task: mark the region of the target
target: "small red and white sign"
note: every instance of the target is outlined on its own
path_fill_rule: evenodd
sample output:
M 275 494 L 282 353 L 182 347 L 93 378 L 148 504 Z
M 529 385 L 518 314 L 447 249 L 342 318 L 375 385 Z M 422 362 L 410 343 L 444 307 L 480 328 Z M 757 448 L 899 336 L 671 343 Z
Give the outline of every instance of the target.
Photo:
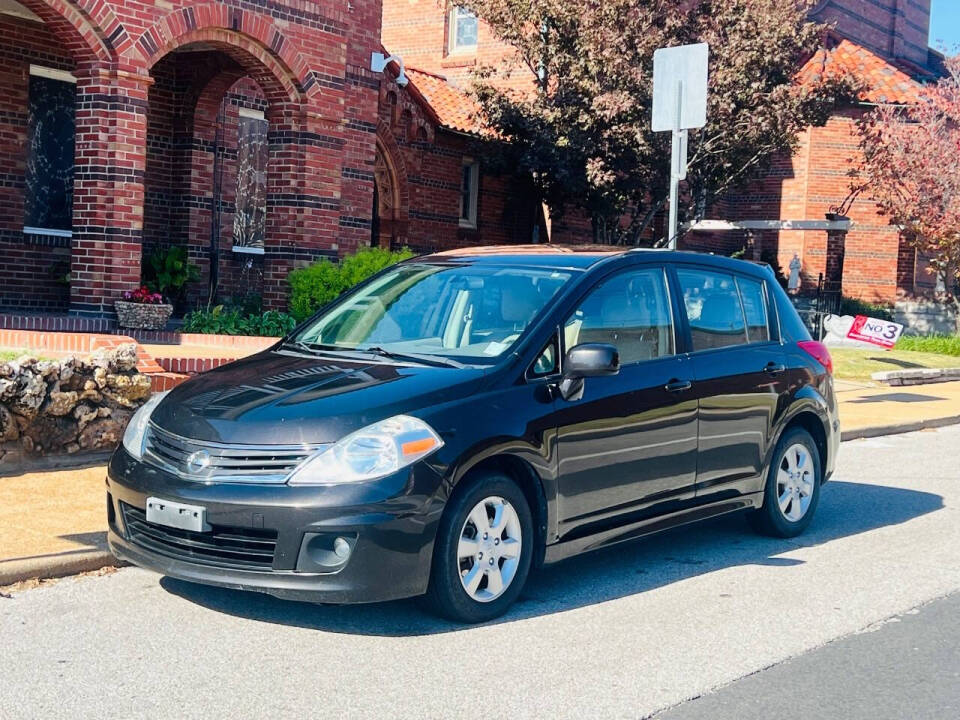
M 888 349 L 894 346 L 905 328 L 901 324 L 865 316 L 857 315 L 854 320 L 847 334 L 847 338 L 880 346 Z

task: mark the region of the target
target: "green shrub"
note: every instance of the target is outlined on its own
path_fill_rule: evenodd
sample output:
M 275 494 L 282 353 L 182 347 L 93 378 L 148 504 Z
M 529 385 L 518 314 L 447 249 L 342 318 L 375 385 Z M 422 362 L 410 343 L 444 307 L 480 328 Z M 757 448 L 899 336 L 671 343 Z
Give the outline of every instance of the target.
M 170 300 L 175 301 L 182 297 L 187 284 L 197 282 L 200 278 L 200 270 L 199 266 L 189 261 L 186 249 L 179 246 L 171 246 L 167 248 L 158 248 L 149 258 L 144 268 L 144 278 L 146 286 L 152 291 L 160 293 Z
M 852 316 L 861 315 L 889 321 L 893 321 L 893 314 L 891 305 L 879 303 L 872 303 L 856 298 L 843 297 L 841 301 L 839 315 L 850 315 Z
M 368 248 L 343 258 L 339 264 L 324 259 L 307 267 L 294 270 L 287 277 L 291 288 L 290 311 L 297 321 L 304 320 L 324 305 L 335 299 L 343 292 L 389 266 L 413 256 L 412 252 L 407 249 L 393 252 L 378 248 Z
M 896 350 L 901 350 L 934 353 L 953 356 L 960 356 L 960 335 L 931 335 L 927 336 L 902 336 L 896 346 Z
M 259 314 L 244 314 L 238 309 L 219 305 L 210 310 L 199 310 L 188 313 L 184 318 L 182 332 L 191 333 L 261 336 L 274 337 L 284 336 L 292 330 L 296 323 L 291 315 L 278 311 L 269 311 Z

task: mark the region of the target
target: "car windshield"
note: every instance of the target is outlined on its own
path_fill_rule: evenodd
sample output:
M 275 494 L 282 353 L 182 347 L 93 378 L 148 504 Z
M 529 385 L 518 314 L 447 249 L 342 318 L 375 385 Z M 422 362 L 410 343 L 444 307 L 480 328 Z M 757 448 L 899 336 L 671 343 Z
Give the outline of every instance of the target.
M 536 315 L 571 277 L 570 272 L 547 269 L 482 265 L 452 265 L 405 263 L 383 274 L 334 304 L 291 340 L 303 347 L 340 350 L 368 350 L 384 354 L 426 355 L 472 363 L 489 363 L 505 353 L 522 334 Z

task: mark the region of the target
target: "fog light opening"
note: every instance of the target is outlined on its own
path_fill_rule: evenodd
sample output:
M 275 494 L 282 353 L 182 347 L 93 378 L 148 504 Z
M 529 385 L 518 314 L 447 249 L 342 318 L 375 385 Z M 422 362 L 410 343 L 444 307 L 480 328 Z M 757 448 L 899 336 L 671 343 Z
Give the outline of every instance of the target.
M 351 550 L 351 546 L 348 540 L 342 537 L 337 537 L 334 542 L 334 552 L 338 558 L 345 560 L 349 557 Z
M 335 572 L 345 566 L 351 558 L 358 540 L 357 536 L 353 534 L 327 533 L 306 533 L 301 546 L 296 567 L 299 572 Z

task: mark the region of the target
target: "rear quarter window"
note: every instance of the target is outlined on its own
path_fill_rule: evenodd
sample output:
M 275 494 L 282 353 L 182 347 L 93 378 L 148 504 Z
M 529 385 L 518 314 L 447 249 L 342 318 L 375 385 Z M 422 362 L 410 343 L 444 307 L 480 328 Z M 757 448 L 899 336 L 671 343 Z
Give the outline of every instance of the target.
M 811 335 L 793 305 L 783 288 L 777 283 L 767 283 L 774 298 L 779 318 L 781 340 L 786 343 L 806 341 L 811 339 Z

